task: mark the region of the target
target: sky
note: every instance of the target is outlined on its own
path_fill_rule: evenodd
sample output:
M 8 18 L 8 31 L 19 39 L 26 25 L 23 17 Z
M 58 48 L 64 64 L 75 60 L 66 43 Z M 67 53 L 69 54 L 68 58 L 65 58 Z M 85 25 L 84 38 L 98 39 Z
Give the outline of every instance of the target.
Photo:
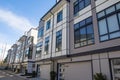
M 9 48 L 10 50 L 10 48 L 13 44 L 17 42 L 17 40 L 26 32 L 24 31 L 28 31 L 31 28 L 33 27 L 34 28 L 38 27 L 40 18 L 55 4 L 56 0 L 0 0 L 0 60 L 2 60 L 6 55 Z

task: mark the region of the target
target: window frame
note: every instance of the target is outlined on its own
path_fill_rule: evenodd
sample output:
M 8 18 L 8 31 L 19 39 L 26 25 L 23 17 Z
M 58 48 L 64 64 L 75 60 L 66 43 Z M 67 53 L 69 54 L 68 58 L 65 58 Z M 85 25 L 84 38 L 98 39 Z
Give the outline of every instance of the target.
M 50 29 L 51 25 L 51 19 L 49 19 L 46 23 L 46 31 Z
M 45 38 L 45 43 L 44 50 L 48 55 L 49 49 L 49 45 L 50 37 L 49 36 Z
M 44 27 L 42 27 L 38 29 L 38 38 L 43 37 L 44 33 Z
M 73 11 L 74 11 L 74 15 L 76 15 L 80 11 L 82 10 L 91 4 L 91 0 L 90 1 L 89 3 L 86 5 L 86 0 L 77 0 L 73 3 L 73 8 L 74 10 Z M 80 8 L 80 6 L 79 6 L 81 2 L 83 2 L 83 8 Z M 75 7 L 77 7 L 78 8 L 77 11 L 75 12 Z M 88 0 L 87 1 L 88 1 Z M 77 6 L 78 6 L 78 7 Z
M 38 58 L 37 57 L 41 57 L 43 45 L 43 42 L 39 42 L 36 47 L 36 56 L 34 57 Z M 40 48 L 40 50 L 37 50 L 37 48 Z M 37 55 L 38 55 L 39 56 L 37 56 Z
M 55 51 L 58 52 L 62 50 L 62 30 L 60 30 L 56 32 L 56 47 Z M 57 49 L 58 49 L 58 50 L 57 51 Z
M 118 13 L 119 15 L 120 13 L 120 8 L 118 11 L 116 7 L 118 3 L 119 5 L 120 3 L 120 2 L 119 2 L 115 4 L 111 6 L 110 6 L 107 8 L 97 13 L 98 29 L 99 37 L 99 41 L 102 42 L 103 42 L 115 39 L 120 38 L 120 35 L 118 38 L 117 36 L 113 38 L 110 38 L 110 35 L 115 33 L 120 32 L 120 21 Z M 114 14 L 117 18 L 115 19 L 117 19 L 119 30 L 117 30 L 110 32 L 109 29 L 107 17 L 108 18 L 112 16 L 114 16 Z M 99 21 L 104 20 L 105 19 L 107 30 L 106 34 L 103 34 L 101 35 L 99 27 L 101 27 L 99 25 Z M 106 10 L 112 7 L 116 8 L 114 9 L 116 10 L 110 13 L 106 14 Z M 105 37 L 103 36 L 108 36 L 108 39 L 102 40 L 101 41 L 101 37 Z M 99 16 L 98 14 L 102 13 L 100 12 L 104 12 L 104 15 L 100 17 Z
M 94 44 L 95 43 L 94 39 L 94 34 L 93 23 L 92 16 L 91 16 L 87 18 L 75 24 L 74 24 L 74 48 L 79 48 L 82 47 Z M 85 32 L 86 40 L 80 41 L 81 39 L 80 29 L 81 31 L 84 27 L 85 28 Z M 91 34 L 93 37 L 90 38 L 88 37 L 89 35 L 87 31 L 88 26 L 89 27 L 92 26 L 92 33 Z M 75 33 L 76 32 L 78 31 L 80 33 L 78 34 L 79 38 L 78 40 L 77 41 L 76 43 L 76 38 L 78 38 L 78 37 L 75 37 L 76 36 Z M 75 30 L 75 25 L 78 24 L 80 24 L 78 26 L 80 27 L 76 29 Z M 81 26 L 80 25 L 81 22 L 82 22 L 85 21 L 85 24 Z M 87 23 L 87 21 L 90 17 L 91 19 L 91 21 Z M 89 43 L 89 40 L 92 40 L 92 43 Z M 85 41 L 86 45 L 82 45 L 82 43 L 84 43 Z M 78 46 L 76 47 L 75 45 L 78 44 Z
M 110 59 L 111 76 L 112 75 L 112 78 L 114 80 L 115 78 L 118 78 L 118 77 L 114 76 L 115 74 L 120 74 L 119 70 L 120 71 L 120 68 L 118 66 L 120 66 L 120 58 L 113 58 L 113 59 Z M 116 72 L 118 70 L 118 72 Z M 116 67 L 113 67 L 116 66 Z M 120 77 L 119 78 L 120 78 Z
M 61 22 L 63 19 L 63 10 L 62 10 L 58 12 L 57 15 L 57 23 Z

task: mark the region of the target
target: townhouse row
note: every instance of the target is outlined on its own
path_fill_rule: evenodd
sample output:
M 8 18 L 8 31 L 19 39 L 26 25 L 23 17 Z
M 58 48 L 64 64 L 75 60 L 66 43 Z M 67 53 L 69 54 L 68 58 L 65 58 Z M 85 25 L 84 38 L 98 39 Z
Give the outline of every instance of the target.
M 96 73 L 101 73 L 106 76 L 108 80 L 120 80 L 120 0 L 57 0 L 56 4 L 41 18 L 39 22 L 39 26 L 36 28 L 32 28 L 15 43 L 8 52 L 8 64 L 9 68 L 16 70 L 18 70 L 24 73 L 27 69 L 27 73 L 31 73 L 35 70 L 37 72 L 37 76 L 39 76 L 44 79 L 49 80 L 50 80 L 50 74 L 53 70 L 56 74 L 56 80 L 93 80 Z

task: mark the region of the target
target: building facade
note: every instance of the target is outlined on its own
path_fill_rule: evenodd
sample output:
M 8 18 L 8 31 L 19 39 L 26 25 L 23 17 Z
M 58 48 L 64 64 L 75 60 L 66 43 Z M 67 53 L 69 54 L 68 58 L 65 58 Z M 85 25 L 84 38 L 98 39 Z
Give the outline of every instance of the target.
M 10 67 L 10 63 L 11 53 L 11 49 L 8 50 L 7 59 L 7 63 L 9 69 Z
M 37 54 L 36 62 L 38 74 L 43 78 L 50 80 L 50 72 L 54 70 L 57 74 L 57 80 L 78 80 L 82 79 L 87 80 L 92 80 L 94 79 L 93 75 L 97 73 L 101 73 L 106 76 L 108 80 L 118 80 L 120 79 L 119 75 L 120 75 L 119 71 L 120 59 L 120 48 L 119 50 L 120 44 L 120 21 L 120 1 L 118 0 L 66 0 L 59 0 L 41 19 L 40 24 L 38 28 L 38 35 L 42 35 L 43 36 L 38 36 Z
M 50 80 L 51 74 L 50 76 L 51 71 L 56 73 L 56 80 L 94 80 L 94 75 L 97 73 L 101 73 L 106 76 L 107 80 L 120 80 L 120 26 L 120 0 L 56 0 L 56 4 L 40 19 L 38 28 L 36 29 L 30 29 L 25 36 L 25 38 L 21 37 L 18 41 L 15 62 L 18 67 L 17 68 L 22 69 L 21 71 L 23 72 L 28 71 L 28 73 L 32 73 L 32 71 L 36 71 L 38 76 L 39 76 L 44 79 L 49 80 Z M 9 51 L 10 55 L 13 52 Z M 11 59 L 10 62 L 12 62 Z
M 25 35 L 21 36 L 17 42 L 16 41 L 16 45 L 15 43 L 8 52 L 8 55 L 6 55 L 11 57 L 9 59 L 8 57 L 8 62 L 7 62 L 12 70 L 16 72 L 25 73 L 26 70 L 29 75 L 29 73 L 31 74 L 34 70 L 35 72 L 35 56 L 36 50 L 37 36 L 37 32 L 38 32 L 36 28 L 31 28 Z
M 8 50 L 8 57 L 9 55 L 8 60 L 8 69 L 9 67 L 12 71 L 14 67 L 15 55 L 16 57 L 17 46 L 18 45 L 14 44 L 10 47 L 12 48 Z
M 24 45 L 25 49 L 24 47 L 24 52 L 22 66 L 22 71 L 24 74 L 26 69 L 27 71 L 27 73 L 31 74 L 34 70 L 35 72 L 35 55 L 36 51 L 37 37 L 37 32 L 38 32 L 36 28 L 32 28 L 27 32 L 26 36 L 27 35 L 25 43 L 25 47 Z
M 17 45 L 16 57 L 15 55 L 14 66 L 14 71 L 18 72 L 22 72 L 22 65 L 24 53 L 25 48 L 25 44 L 26 38 L 28 36 L 24 35 L 23 36 L 22 35 L 16 43 Z
M 40 24 L 39 22 L 38 33 L 38 42 L 37 47 L 36 60 L 36 64 L 37 68 L 38 76 L 40 75 L 41 78 L 45 79 L 50 80 L 50 72 L 53 71 L 57 71 L 57 57 L 67 56 L 69 53 L 69 23 L 68 24 L 69 18 L 69 12 L 68 14 L 69 2 L 65 0 L 63 1 L 57 1 L 59 2 L 45 14 L 41 19 Z

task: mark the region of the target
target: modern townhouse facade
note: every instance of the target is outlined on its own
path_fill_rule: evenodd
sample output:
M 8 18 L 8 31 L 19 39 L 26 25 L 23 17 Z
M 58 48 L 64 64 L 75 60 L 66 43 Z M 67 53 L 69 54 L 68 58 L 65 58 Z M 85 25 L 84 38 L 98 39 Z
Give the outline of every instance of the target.
M 10 68 L 10 63 L 11 53 L 11 49 L 9 49 L 7 53 L 7 67 Z
M 9 67 L 12 71 L 13 70 L 15 58 L 17 49 L 17 45 L 15 44 L 14 43 L 11 47 L 11 50 L 10 48 L 8 52 L 9 54 L 9 58 L 8 56 L 9 61 L 8 64 L 9 62 Z
M 63 1 L 58 1 L 45 15 L 41 18 L 38 29 L 38 40 L 36 56 L 36 61 L 38 76 L 39 74 L 41 78 L 45 79 L 50 80 L 50 72 L 53 71 L 57 72 L 57 66 L 59 57 L 66 56 L 69 54 L 69 21 L 68 23 L 69 19 L 69 11 L 68 13 L 69 7 L 69 1 L 65 0 L 61 0 Z
M 22 66 L 22 71 L 24 74 L 26 69 L 27 71 L 27 73 L 31 74 L 34 70 L 35 72 L 35 55 L 36 51 L 37 37 L 37 32 L 38 32 L 36 28 L 32 28 L 27 32 L 26 37 L 27 35 L 24 48 L 24 52 Z
M 24 53 L 25 48 L 25 44 L 26 38 L 28 36 L 24 35 L 23 36 L 22 35 L 16 43 L 18 47 L 17 46 L 17 50 L 14 63 L 14 71 L 18 72 L 22 72 L 22 65 Z
M 97 73 L 101 73 L 106 76 L 108 80 L 120 80 L 120 26 L 120 0 L 56 0 L 57 3 L 40 19 L 39 25 L 37 29 L 31 29 L 31 30 L 26 33 L 28 34 L 18 40 L 16 57 L 15 60 L 14 64 L 16 68 L 20 69 L 21 67 L 23 73 L 27 69 L 28 73 L 32 73 L 32 71 L 36 70 L 39 76 L 44 79 L 49 80 L 50 80 L 50 73 L 54 71 L 55 73 L 56 71 L 56 80 L 94 80 L 94 75 Z M 12 53 L 13 49 L 11 48 L 9 52 L 13 57 Z M 10 59 L 10 63 L 14 62 L 12 61 L 14 60 Z M 38 34 L 37 36 L 37 31 L 38 29 Z
M 93 75 L 97 73 L 101 73 L 106 76 L 108 80 L 119 80 L 120 78 L 120 25 L 120 0 L 60 0 L 41 18 L 40 23 L 38 29 L 38 42 L 37 47 L 36 60 L 37 70 L 40 76 L 40 77 L 45 79 L 50 80 L 50 72 L 54 70 L 57 74 L 56 80 L 61 80 L 92 80 L 94 79 Z

